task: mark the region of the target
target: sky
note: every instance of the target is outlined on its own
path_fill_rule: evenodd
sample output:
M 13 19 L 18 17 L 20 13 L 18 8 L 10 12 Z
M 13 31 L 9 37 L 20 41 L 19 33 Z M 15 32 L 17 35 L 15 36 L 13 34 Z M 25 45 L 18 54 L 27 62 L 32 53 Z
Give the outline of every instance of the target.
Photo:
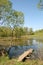
M 24 13 L 24 26 L 26 27 L 33 28 L 33 30 L 43 29 L 43 11 L 39 9 L 38 9 L 37 5 L 39 1 L 40 0 L 10 0 L 12 1 L 12 5 L 13 9 L 18 10 L 16 11 L 20 11 Z

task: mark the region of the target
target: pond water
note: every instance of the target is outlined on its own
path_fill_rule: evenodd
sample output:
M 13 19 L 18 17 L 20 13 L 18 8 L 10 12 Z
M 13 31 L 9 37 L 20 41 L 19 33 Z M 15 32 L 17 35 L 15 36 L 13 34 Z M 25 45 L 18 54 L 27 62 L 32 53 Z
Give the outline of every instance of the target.
M 25 44 L 19 42 L 19 44 L 18 45 L 14 45 L 10 47 L 7 47 L 6 49 L 8 52 L 8 54 L 10 58 L 15 57 L 17 57 L 27 50 L 31 48 L 35 50 L 34 51 L 31 57 L 31 60 L 33 58 L 34 59 L 38 59 L 36 58 L 41 59 L 43 59 L 43 42 L 39 41 L 38 41 L 31 39 L 32 40 L 27 40 L 23 43 Z

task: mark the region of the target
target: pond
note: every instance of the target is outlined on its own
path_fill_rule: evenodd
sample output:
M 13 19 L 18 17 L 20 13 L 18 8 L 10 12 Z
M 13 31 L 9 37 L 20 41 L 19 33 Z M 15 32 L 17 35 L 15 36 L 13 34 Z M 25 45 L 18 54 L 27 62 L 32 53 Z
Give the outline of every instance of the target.
M 37 59 L 37 58 L 39 59 L 43 59 L 43 42 L 36 40 L 31 39 L 29 40 L 25 40 L 21 42 L 20 40 L 19 45 L 17 41 L 15 44 L 16 45 L 14 45 L 10 47 L 6 47 L 6 51 L 8 52 L 9 58 L 16 57 L 17 57 L 27 50 L 31 48 L 35 50 L 34 51 L 31 57 L 31 59 Z M 14 42 L 12 43 L 14 44 Z M 5 41 L 4 40 L 4 42 L 5 42 Z M 23 42 L 23 43 L 22 44 L 22 42 Z M 0 45 L 0 47 L 1 47 L 1 46 Z

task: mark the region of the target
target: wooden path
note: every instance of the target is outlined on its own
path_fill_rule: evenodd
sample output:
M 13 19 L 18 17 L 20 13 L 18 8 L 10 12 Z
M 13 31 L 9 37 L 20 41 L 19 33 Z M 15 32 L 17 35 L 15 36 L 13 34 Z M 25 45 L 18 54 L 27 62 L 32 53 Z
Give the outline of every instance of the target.
M 30 49 L 26 51 L 21 55 L 19 56 L 18 61 L 22 61 L 23 59 L 27 57 L 27 55 L 31 54 L 33 51 L 33 49 Z

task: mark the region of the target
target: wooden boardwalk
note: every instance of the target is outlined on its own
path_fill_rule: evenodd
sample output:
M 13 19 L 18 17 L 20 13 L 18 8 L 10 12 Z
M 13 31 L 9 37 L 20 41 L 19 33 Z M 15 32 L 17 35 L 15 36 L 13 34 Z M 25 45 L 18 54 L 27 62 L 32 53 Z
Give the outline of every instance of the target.
M 19 56 L 18 61 L 22 61 L 23 59 L 27 57 L 27 55 L 31 54 L 33 51 L 33 49 L 30 49 L 26 51 L 21 55 Z

